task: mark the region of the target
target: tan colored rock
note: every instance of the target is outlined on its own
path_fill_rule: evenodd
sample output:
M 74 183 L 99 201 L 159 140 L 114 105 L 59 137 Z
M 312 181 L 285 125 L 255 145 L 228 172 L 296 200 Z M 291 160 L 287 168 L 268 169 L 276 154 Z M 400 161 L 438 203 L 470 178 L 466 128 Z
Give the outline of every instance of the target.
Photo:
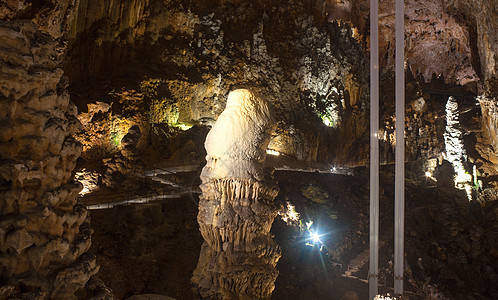
M 270 229 L 277 212 L 273 200 L 279 191 L 271 178 L 263 169 L 266 150 L 274 124 L 274 120 L 270 112 L 268 103 L 247 90 L 236 90 L 230 93 L 225 110 L 220 116 L 206 138 L 207 162 L 201 174 L 202 183 L 198 219 L 201 233 L 205 241 L 201 249 L 198 265 L 192 279 L 200 296 L 206 299 L 269 299 L 274 288 L 274 283 L 279 273 L 275 267 L 281 255 L 279 248 L 271 238 Z
M 97 264 L 94 256 L 90 256 L 81 261 L 79 261 L 71 266 L 58 273 L 53 284 L 54 286 L 54 290 L 51 297 L 54 299 L 78 299 L 72 293 L 79 288 L 83 288 L 88 280 L 87 274 L 96 274 L 99 268 Z
M 475 26 L 477 37 L 477 45 L 481 69 L 484 76 L 483 76 L 482 80 L 490 80 L 497 77 L 498 67 L 498 8 L 495 1 L 481 0 L 444 0 L 443 4 L 446 10 L 454 13 L 458 15 L 463 15 L 469 22 L 471 26 Z
M 126 299 L 129 300 L 175 300 L 174 298 L 162 295 L 152 294 L 143 294 L 141 295 L 135 295 L 128 298 Z
M 2 44 L 0 51 L 0 62 L 2 69 L 0 76 L 0 97 L 9 100 L 0 102 L 0 147 L 2 158 L 0 168 L 0 277 L 4 279 L 0 287 L 15 297 L 34 299 L 71 299 L 78 288 L 84 287 L 89 278 L 99 270 L 93 257 L 84 255 L 91 243 L 86 208 L 75 206 L 81 185 L 72 182 L 72 171 L 81 152 L 81 146 L 72 136 L 79 126 L 74 106 L 70 105 L 62 70 L 59 43 L 30 21 L 0 21 L 0 37 Z M 44 23 L 44 30 L 61 30 L 56 25 Z M 57 5 L 69 3 L 61 0 Z M 57 7 L 59 13 L 63 8 Z
M 480 155 L 483 159 L 481 168 L 486 176 L 498 174 L 498 105 L 495 97 L 483 95 L 477 98 L 481 107 L 482 119 L 481 121 L 482 131 L 477 137 L 478 137 L 476 148 Z

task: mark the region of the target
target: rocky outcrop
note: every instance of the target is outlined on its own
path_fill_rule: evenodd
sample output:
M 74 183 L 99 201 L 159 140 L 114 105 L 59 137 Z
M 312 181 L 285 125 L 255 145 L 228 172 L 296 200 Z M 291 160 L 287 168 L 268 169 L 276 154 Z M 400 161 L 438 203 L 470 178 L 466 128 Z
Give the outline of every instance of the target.
M 76 93 L 83 102 L 102 101 L 102 95 L 123 87 L 130 93 L 145 77 L 161 82 L 152 114 L 172 115 L 163 108 L 174 103 L 179 122 L 190 124 L 211 124 L 223 110 L 223 102 L 231 86 L 237 88 L 242 83 L 260 92 L 274 105 L 279 127 L 271 142 L 272 149 L 304 161 L 317 161 L 347 165 L 365 165 L 368 155 L 368 60 L 368 1 L 291 1 L 285 4 L 262 1 L 212 1 L 197 5 L 181 0 L 176 0 L 165 3 L 142 0 L 104 3 L 94 0 L 84 0 L 77 5 L 78 16 L 71 25 L 69 58 L 66 65 Z M 482 72 L 491 74 L 494 49 L 491 41 L 495 35 L 491 24 L 496 21 L 490 5 L 481 0 L 440 2 L 417 0 L 406 1 L 406 56 L 408 76 L 407 83 L 420 83 L 423 89 L 434 81 L 454 85 L 463 85 L 474 92 L 481 83 Z M 437 133 L 432 110 L 439 100 L 423 97 L 429 109 L 408 120 L 407 128 L 411 129 L 407 140 L 410 161 L 428 152 L 433 158 L 441 153 L 441 133 Z M 386 76 L 382 83 L 381 103 L 392 102 L 394 93 L 387 86 L 391 84 L 394 58 L 394 7 L 391 1 L 380 1 L 380 23 L 381 73 Z M 386 139 L 392 135 L 388 123 L 394 118 L 394 110 L 384 109 Z M 383 161 L 392 162 L 391 145 L 386 142 Z M 407 93 L 407 103 L 423 96 Z M 484 12 L 486 21 L 475 21 L 479 11 Z M 87 92 L 87 81 L 100 88 Z M 484 64 L 488 71 L 480 71 Z M 117 83 L 116 78 L 125 78 Z
M 265 153 L 274 121 L 267 102 L 247 90 L 242 89 L 230 92 L 226 108 L 206 137 L 207 162 L 201 174 L 202 183 L 198 219 L 201 233 L 205 241 L 202 247 L 197 268 L 192 279 L 200 296 L 207 299 L 269 299 L 278 273 L 275 267 L 281 254 L 279 248 L 271 238 L 270 229 L 277 212 L 273 202 L 278 192 L 277 187 L 263 168 Z
M 475 39 L 475 44 L 473 45 L 473 41 L 469 40 L 470 45 L 477 48 L 472 59 L 477 60 L 482 73 L 482 80 L 489 80 L 496 78 L 498 70 L 498 9 L 495 1 L 479 0 L 473 0 L 469 1 L 463 0 L 447 0 L 442 2 L 446 10 L 459 17 L 464 19 L 468 27 L 474 32 L 470 39 Z
M 77 20 L 72 25 L 66 69 L 70 75 L 72 94 L 78 106 L 84 110 L 89 103 L 100 101 L 114 102 L 112 109 L 116 114 L 115 103 L 108 94 L 120 89 L 130 92 L 139 85 L 157 83 L 157 92 L 150 100 L 155 103 L 150 115 L 176 116 L 178 123 L 193 124 L 212 124 L 224 109 L 224 102 L 231 87 L 250 86 L 274 105 L 279 131 L 273 144 L 277 151 L 307 161 L 336 159 L 347 164 L 357 159 L 365 161 L 366 130 L 367 90 L 363 88 L 367 81 L 365 56 L 360 43 L 353 37 L 355 30 L 347 23 L 321 23 L 314 15 L 314 8 L 299 1 L 292 1 L 290 11 L 276 4 L 245 1 L 202 4 L 196 5 L 180 0 L 163 3 L 144 1 L 129 1 L 129 6 L 115 3 L 104 4 L 94 0 L 80 1 Z M 323 143 L 331 137 L 338 139 L 348 136 L 348 143 Z M 154 121 L 159 127 L 167 121 L 154 117 Z M 148 92 L 141 89 L 140 93 L 146 101 Z M 354 147 L 363 151 L 357 155 L 350 150 Z M 117 78 L 125 78 L 127 83 L 117 82 Z M 91 82 L 92 89 L 88 89 L 87 82 Z M 177 111 L 168 110 L 173 106 Z M 286 145 L 295 145 L 292 149 Z
M 476 150 L 480 153 L 481 158 L 478 162 L 482 167 L 484 175 L 489 176 L 498 175 L 498 104 L 496 98 L 484 95 L 477 98 L 477 99 L 481 107 L 482 117 L 481 123 L 482 127 L 482 131 L 478 136 L 478 142 L 476 145 Z
M 133 188 L 137 189 L 137 178 L 132 175 L 143 174 L 143 163 L 140 161 L 138 151 L 136 147 L 141 137 L 141 133 L 140 129 L 136 124 L 129 129 L 127 134 L 120 140 L 120 151 L 113 156 L 112 158 L 104 159 L 106 170 L 103 176 L 102 182 L 106 187 Z
M 1 155 L 0 180 L 0 286 L 5 297 L 46 299 L 72 299 L 76 290 L 85 286 L 89 278 L 99 270 L 94 257 L 85 253 L 91 245 L 89 222 L 86 209 L 76 203 L 81 186 L 72 181 L 72 171 L 81 152 L 81 145 L 71 136 L 80 127 L 75 106 L 70 103 L 66 88 L 67 84 L 61 65 L 61 56 L 63 49 L 49 34 L 38 30 L 35 24 L 30 21 L 0 21 L 0 38 L 2 45 L 0 52 L 0 151 Z
M 479 80 L 472 63 L 472 48 L 471 50 L 469 28 L 445 10 L 442 3 L 433 1 L 426 1 L 412 0 L 405 3 L 405 53 L 408 67 L 415 77 L 421 76 L 425 82 L 431 82 L 434 77 L 443 77 L 447 83 L 465 85 Z M 394 6 L 392 1 L 382 1 L 379 5 L 380 23 L 379 33 L 380 57 L 380 62 L 384 69 L 390 69 L 394 67 L 394 52 L 395 48 L 394 37 Z
M 69 29 L 70 24 L 73 19 L 76 12 L 76 7 L 80 0 L 54 0 L 42 1 L 20 0 L 5 0 L 0 3 L 0 20 L 32 20 L 36 25 L 38 30 L 43 31 L 47 33 L 60 42 L 64 41 L 63 36 Z

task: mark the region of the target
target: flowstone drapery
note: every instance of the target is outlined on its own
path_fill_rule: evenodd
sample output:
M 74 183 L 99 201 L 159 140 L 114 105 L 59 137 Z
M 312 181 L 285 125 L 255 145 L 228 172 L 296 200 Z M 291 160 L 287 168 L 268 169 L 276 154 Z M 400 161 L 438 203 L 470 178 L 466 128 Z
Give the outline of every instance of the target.
M 244 88 L 230 92 L 225 109 L 207 136 L 205 146 L 207 153 L 207 163 L 201 174 L 201 186 L 202 194 L 200 198 L 198 219 L 200 230 L 205 241 L 201 249 L 198 266 L 194 272 L 193 281 L 200 296 L 207 299 L 262 299 L 269 298 L 274 288 L 274 283 L 279 273 L 275 267 L 281 255 L 279 248 L 271 238 L 270 230 L 277 211 L 272 203 L 278 192 L 278 188 L 264 168 L 264 161 L 271 131 L 275 122 L 272 116 L 267 102 Z

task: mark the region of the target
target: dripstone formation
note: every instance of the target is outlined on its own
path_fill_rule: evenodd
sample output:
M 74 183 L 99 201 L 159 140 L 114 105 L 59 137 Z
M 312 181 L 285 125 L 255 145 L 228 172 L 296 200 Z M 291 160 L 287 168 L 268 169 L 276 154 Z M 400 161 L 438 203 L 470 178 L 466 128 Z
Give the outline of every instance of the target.
M 278 273 L 275 267 L 281 255 L 280 250 L 269 234 L 276 213 L 273 201 L 279 190 L 269 174 L 264 171 L 264 160 L 274 122 L 267 102 L 245 89 L 230 92 L 225 109 L 207 136 L 205 146 L 207 153 L 207 163 L 201 174 L 202 183 L 198 219 L 200 230 L 205 241 L 202 247 L 197 268 L 192 279 L 200 296 L 206 299 L 270 299 Z
M 81 151 L 81 146 L 72 136 L 80 125 L 75 106 L 71 104 L 66 88 L 67 84 L 61 66 L 61 54 L 63 50 L 52 36 L 37 29 L 35 24 L 30 21 L 0 21 L 0 38 L 2 46 L 0 53 L 0 213 L 0 297 L 28 299 L 73 299 L 76 290 L 85 286 L 89 278 L 98 271 L 94 257 L 84 254 L 91 246 L 89 225 L 86 208 L 76 204 L 81 185 L 74 183 L 72 173 Z

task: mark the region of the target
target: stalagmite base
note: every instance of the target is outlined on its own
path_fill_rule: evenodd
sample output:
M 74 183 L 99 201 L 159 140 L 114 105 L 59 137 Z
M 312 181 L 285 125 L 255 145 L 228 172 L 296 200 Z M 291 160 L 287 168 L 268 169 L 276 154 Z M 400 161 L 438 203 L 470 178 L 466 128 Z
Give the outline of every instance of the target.
M 276 212 L 273 201 L 279 191 L 269 175 L 264 173 L 263 164 L 266 150 L 274 122 L 266 102 L 247 90 L 237 90 L 230 93 L 226 108 L 206 138 L 207 162 L 201 174 L 202 186 L 202 194 L 200 198 L 198 219 L 200 230 L 205 241 L 201 249 L 199 261 L 192 280 L 200 297 L 207 299 L 261 299 L 270 298 L 278 272 L 275 267 L 280 255 L 280 250 L 269 234 Z

